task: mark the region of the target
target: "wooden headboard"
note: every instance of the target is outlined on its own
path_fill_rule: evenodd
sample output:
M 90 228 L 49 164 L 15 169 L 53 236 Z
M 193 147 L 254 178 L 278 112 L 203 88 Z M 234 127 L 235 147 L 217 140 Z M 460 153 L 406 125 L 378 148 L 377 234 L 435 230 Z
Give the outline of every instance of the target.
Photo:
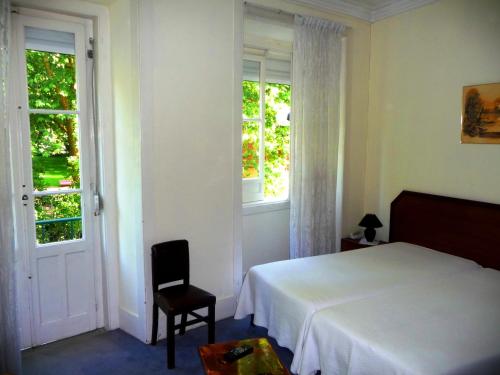
M 485 267 L 500 269 L 500 205 L 408 191 L 402 191 L 391 204 L 390 225 L 390 242 L 402 241 L 415 244 L 473 260 Z

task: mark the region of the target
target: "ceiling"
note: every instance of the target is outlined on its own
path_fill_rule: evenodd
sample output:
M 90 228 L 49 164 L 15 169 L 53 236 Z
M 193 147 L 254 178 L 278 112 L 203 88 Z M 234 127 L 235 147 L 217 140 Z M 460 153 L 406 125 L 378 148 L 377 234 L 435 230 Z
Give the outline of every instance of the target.
M 438 1 L 439 0 L 288 0 L 299 4 L 303 4 L 328 11 L 338 12 L 368 21 L 373 22 L 389 17 Z M 104 5 L 109 5 L 117 0 L 81 0 L 88 1 Z
M 436 0 L 291 0 L 294 2 L 308 5 L 330 11 L 334 11 L 350 15 L 367 21 L 374 22 L 389 17 L 435 2 Z

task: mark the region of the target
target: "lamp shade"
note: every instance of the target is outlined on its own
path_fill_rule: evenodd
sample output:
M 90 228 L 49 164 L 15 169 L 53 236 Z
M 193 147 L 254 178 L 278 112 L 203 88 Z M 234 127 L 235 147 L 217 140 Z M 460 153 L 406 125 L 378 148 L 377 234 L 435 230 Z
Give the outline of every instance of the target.
M 363 218 L 358 225 L 361 227 L 370 228 L 379 228 L 383 226 L 382 224 L 375 214 L 366 214 Z

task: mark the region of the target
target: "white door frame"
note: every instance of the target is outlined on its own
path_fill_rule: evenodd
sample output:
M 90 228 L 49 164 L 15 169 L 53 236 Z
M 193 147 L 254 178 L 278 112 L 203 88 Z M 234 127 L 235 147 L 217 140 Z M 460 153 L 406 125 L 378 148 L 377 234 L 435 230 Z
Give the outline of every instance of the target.
M 116 222 L 117 214 L 116 199 L 114 149 L 114 132 L 113 128 L 111 76 L 109 15 L 106 7 L 100 5 L 77 1 L 57 0 L 46 0 L 43 4 L 44 10 L 59 13 L 60 19 L 68 19 L 73 18 L 62 14 L 75 14 L 93 20 L 97 51 L 95 60 L 97 76 L 97 99 L 99 110 L 97 120 L 99 167 L 99 178 L 102 198 L 105 204 L 105 209 L 100 216 L 101 236 L 100 246 L 102 250 L 95 260 L 99 266 L 96 270 L 97 276 L 102 279 L 102 288 L 98 294 L 98 315 L 97 326 L 109 329 L 119 328 L 118 297 L 118 240 Z M 29 270 L 28 260 L 17 242 L 16 247 L 18 300 L 22 303 L 26 299 L 26 294 L 30 295 L 29 282 L 26 276 Z M 20 311 L 18 317 L 21 333 L 22 347 L 29 347 L 31 342 L 30 311 Z M 23 14 L 48 18 L 53 17 L 53 13 L 30 9 L 35 8 L 40 9 L 41 5 L 38 0 L 19 0 L 16 5 L 27 7 L 17 10 Z M 11 142 L 18 142 L 18 134 L 10 129 Z M 16 202 L 20 201 L 19 189 L 14 189 Z M 17 94 L 15 85 L 10 84 L 10 89 Z M 12 161 L 19 160 L 19 155 L 12 155 Z M 17 112 L 12 102 L 12 114 Z M 16 214 L 16 222 L 20 216 Z M 16 118 L 10 118 L 15 122 Z
M 56 16 L 51 18 L 37 17 L 15 14 L 13 24 L 14 39 L 17 44 L 12 46 L 12 70 L 17 76 L 18 95 L 16 100 L 19 116 L 12 123 L 12 132 L 19 136 L 19 142 L 12 144 L 13 151 L 20 148 L 22 157 L 13 161 L 13 165 L 15 173 L 13 177 L 14 189 L 20 189 L 22 194 L 27 196 L 29 200 L 15 201 L 15 211 L 18 212 L 16 226 L 18 234 L 23 233 L 18 240 L 20 246 L 29 265 L 27 277 L 31 285 L 31 306 L 23 304 L 21 310 L 31 310 L 31 345 L 37 345 L 97 328 L 97 296 L 102 294 L 102 288 L 97 281 L 101 278 L 96 277 L 102 267 L 98 255 L 100 251 L 100 238 L 97 218 L 92 215 L 93 209 L 92 196 L 95 184 L 96 168 L 94 152 L 91 142 L 91 137 L 93 126 L 91 102 L 91 70 L 87 67 L 91 62 L 86 56 L 86 50 L 89 46 L 88 41 L 92 36 L 91 21 L 77 18 L 62 21 Z M 40 245 L 35 245 L 34 201 L 38 195 L 53 194 L 46 191 L 35 194 L 32 183 L 32 164 L 29 122 L 32 111 L 28 107 L 27 79 L 24 40 L 24 26 L 67 32 L 75 34 L 75 49 L 76 63 L 81 69 L 77 69 L 76 81 L 78 88 L 77 95 L 78 107 L 76 111 L 67 111 L 77 115 L 79 122 L 79 136 L 81 187 L 77 189 L 68 189 L 66 193 L 73 192 L 80 193 L 82 205 L 82 222 L 83 236 L 81 240 L 73 240 Z M 86 294 L 84 305 L 79 305 L 80 314 L 48 322 L 42 323 L 42 291 L 39 287 L 41 282 L 37 270 L 38 258 L 57 259 L 59 272 L 66 269 L 66 260 L 76 257 L 89 267 L 89 279 L 80 286 Z M 72 274 L 65 272 L 61 274 L 55 273 L 62 278 L 53 283 L 62 286 L 62 290 L 56 287 L 61 293 L 62 300 L 44 303 L 47 307 L 56 306 L 58 301 L 62 303 L 60 312 L 71 306 L 65 299 L 78 296 L 64 292 Z M 62 111 L 38 110 L 40 114 Z M 81 283 L 77 277 L 73 282 Z M 22 332 L 27 331 L 27 327 L 23 327 Z M 24 296 L 23 301 L 27 302 L 28 298 Z

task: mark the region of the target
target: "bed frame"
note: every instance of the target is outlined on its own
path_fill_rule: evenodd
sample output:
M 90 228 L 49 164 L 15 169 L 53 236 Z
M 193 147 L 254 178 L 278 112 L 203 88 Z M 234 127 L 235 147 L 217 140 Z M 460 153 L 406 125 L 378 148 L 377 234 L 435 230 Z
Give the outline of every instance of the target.
M 391 204 L 390 227 L 389 242 L 396 242 L 401 241 L 423 246 L 461 257 L 473 260 L 485 267 L 500 269 L 500 205 L 475 201 L 408 191 L 402 191 Z

